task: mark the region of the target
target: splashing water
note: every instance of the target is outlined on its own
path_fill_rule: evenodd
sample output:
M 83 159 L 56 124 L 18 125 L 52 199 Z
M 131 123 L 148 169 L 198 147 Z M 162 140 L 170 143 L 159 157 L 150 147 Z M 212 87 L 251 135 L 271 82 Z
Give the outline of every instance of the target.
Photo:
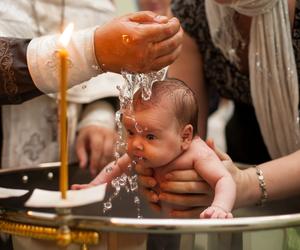
M 119 159 L 121 154 L 127 146 L 123 139 L 123 133 L 122 124 L 121 120 L 124 109 L 131 111 L 133 111 L 132 103 L 134 94 L 137 90 L 142 89 L 142 96 L 143 100 L 149 100 L 151 96 L 152 92 L 152 86 L 154 82 L 163 80 L 166 74 L 167 69 L 165 68 L 157 72 L 153 72 L 145 74 L 142 73 L 134 74 L 127 72 L 122 71 L 122 75 L 125 80 L 125 83 L 122 87 L 118 86 L 119 93 L 120 109 L 116 113 L 115 119 L 117 127 L 117 137 L 115 154 L 114 154 L 116 162 Z M 123 187 L 127 192 L 134 192 L 134 204 L 137 210 L 137 218 L 142 218 L 140 206 L 140 199 L 138 196 L 138 189 L 137 176 L 138 175 L 134 174 L 133 167 L 135 166 L 136 162 L 133 161 L 131 165 L 128 166 L 129 171 L 128 175 L 124 174 L 112 180 L 111 184 L 114 189 L 113 194 L 109 197 L 108 201 L 104 203 L 103 214 L 112 209 L 112 203 L 113 199 L 117 197 Z M 107 168 L 106 171 L 108 173 L 112 171 L 112 168 Z M 140 127 L 136 122 L 137 131 L 140 131 Z

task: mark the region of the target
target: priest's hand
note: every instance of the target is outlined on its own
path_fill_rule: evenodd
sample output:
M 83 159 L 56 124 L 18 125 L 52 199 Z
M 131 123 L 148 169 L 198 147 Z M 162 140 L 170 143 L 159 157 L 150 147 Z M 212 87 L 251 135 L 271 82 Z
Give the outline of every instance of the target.
M 99 64 L 103 70 L 115 72 L 119 73 L 123 70 L 133 72 L 143 72 L 145 73 L 158 70 L 172 63 L 179 56 L 183 34 L 179 21 L 175 18 L 168 18 L 164 16 L 160 16 L 150 11 L 143 11 L 117 18 L 103 26 L 97 28 L 94 35 L 95 53 Z
M 90 125 L 80 129 L 76 141 L 76 152 L 79 162 L 80 168 L 85 168 L 89 163 L 90 173 L 94 176 L 106 165 L 113 160 L 114 143 L 115 143 L 116 134 L 115 130 L 97 125 Z

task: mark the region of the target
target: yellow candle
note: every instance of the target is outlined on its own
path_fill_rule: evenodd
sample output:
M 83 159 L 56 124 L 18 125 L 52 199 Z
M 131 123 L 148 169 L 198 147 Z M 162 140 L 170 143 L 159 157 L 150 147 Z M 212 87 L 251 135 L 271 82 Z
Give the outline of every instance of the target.
M 67 132 L 67 102 L 66 98 L 67 82 L 68 66 L 67 68 L 68 58 L 68 51 L 64 48 L 59 49 L 60 73 L 60 110 L 60 156 L 61 160 L 60 175 L 60 187 L 61 195 L 62 199 L 66 199 L 66 192 L 68 188 L 68 155 Z
M 73 24 L 69 24 L 61 36 L 60 39 L 61 48 L 58 50 L 59 60 L 59 72 L 60 94 L 60 113 L 59 111 L 60 117 L 60 153 L 61 162 L 60 171 L 60 190 L 62 199 L 66 199 L 66 194 L 68 187 L 68 146 L 67 139 L 68 141 L 67 128 L 67 103 L 66 96 L 68 76 L 68 52 L 66 48 L 71 36 L 73 28 Z

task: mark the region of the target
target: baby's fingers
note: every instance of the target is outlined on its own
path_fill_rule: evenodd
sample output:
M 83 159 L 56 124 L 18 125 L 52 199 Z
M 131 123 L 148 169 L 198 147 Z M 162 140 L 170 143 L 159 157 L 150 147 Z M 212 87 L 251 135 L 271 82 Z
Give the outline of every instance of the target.
M 213 214 L 214 216 L 215 210 L 213 207 L 209 207 L 203 211 L 200 215 L 200 218 L 203 219 L 208 218 L 212 218 Z
M 85 189 L 91 187 L 91 185 L 89 184 L 73 184 L 71 187 L 72 190 L 78 190 Z

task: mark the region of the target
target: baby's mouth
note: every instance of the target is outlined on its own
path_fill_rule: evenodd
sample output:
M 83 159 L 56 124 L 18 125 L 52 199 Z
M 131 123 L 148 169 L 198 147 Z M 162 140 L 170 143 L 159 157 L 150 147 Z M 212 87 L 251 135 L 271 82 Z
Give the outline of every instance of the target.
M 135 161 L 139 162 L 144 161 L 147 159 L 141 156 L 134 156 Z

